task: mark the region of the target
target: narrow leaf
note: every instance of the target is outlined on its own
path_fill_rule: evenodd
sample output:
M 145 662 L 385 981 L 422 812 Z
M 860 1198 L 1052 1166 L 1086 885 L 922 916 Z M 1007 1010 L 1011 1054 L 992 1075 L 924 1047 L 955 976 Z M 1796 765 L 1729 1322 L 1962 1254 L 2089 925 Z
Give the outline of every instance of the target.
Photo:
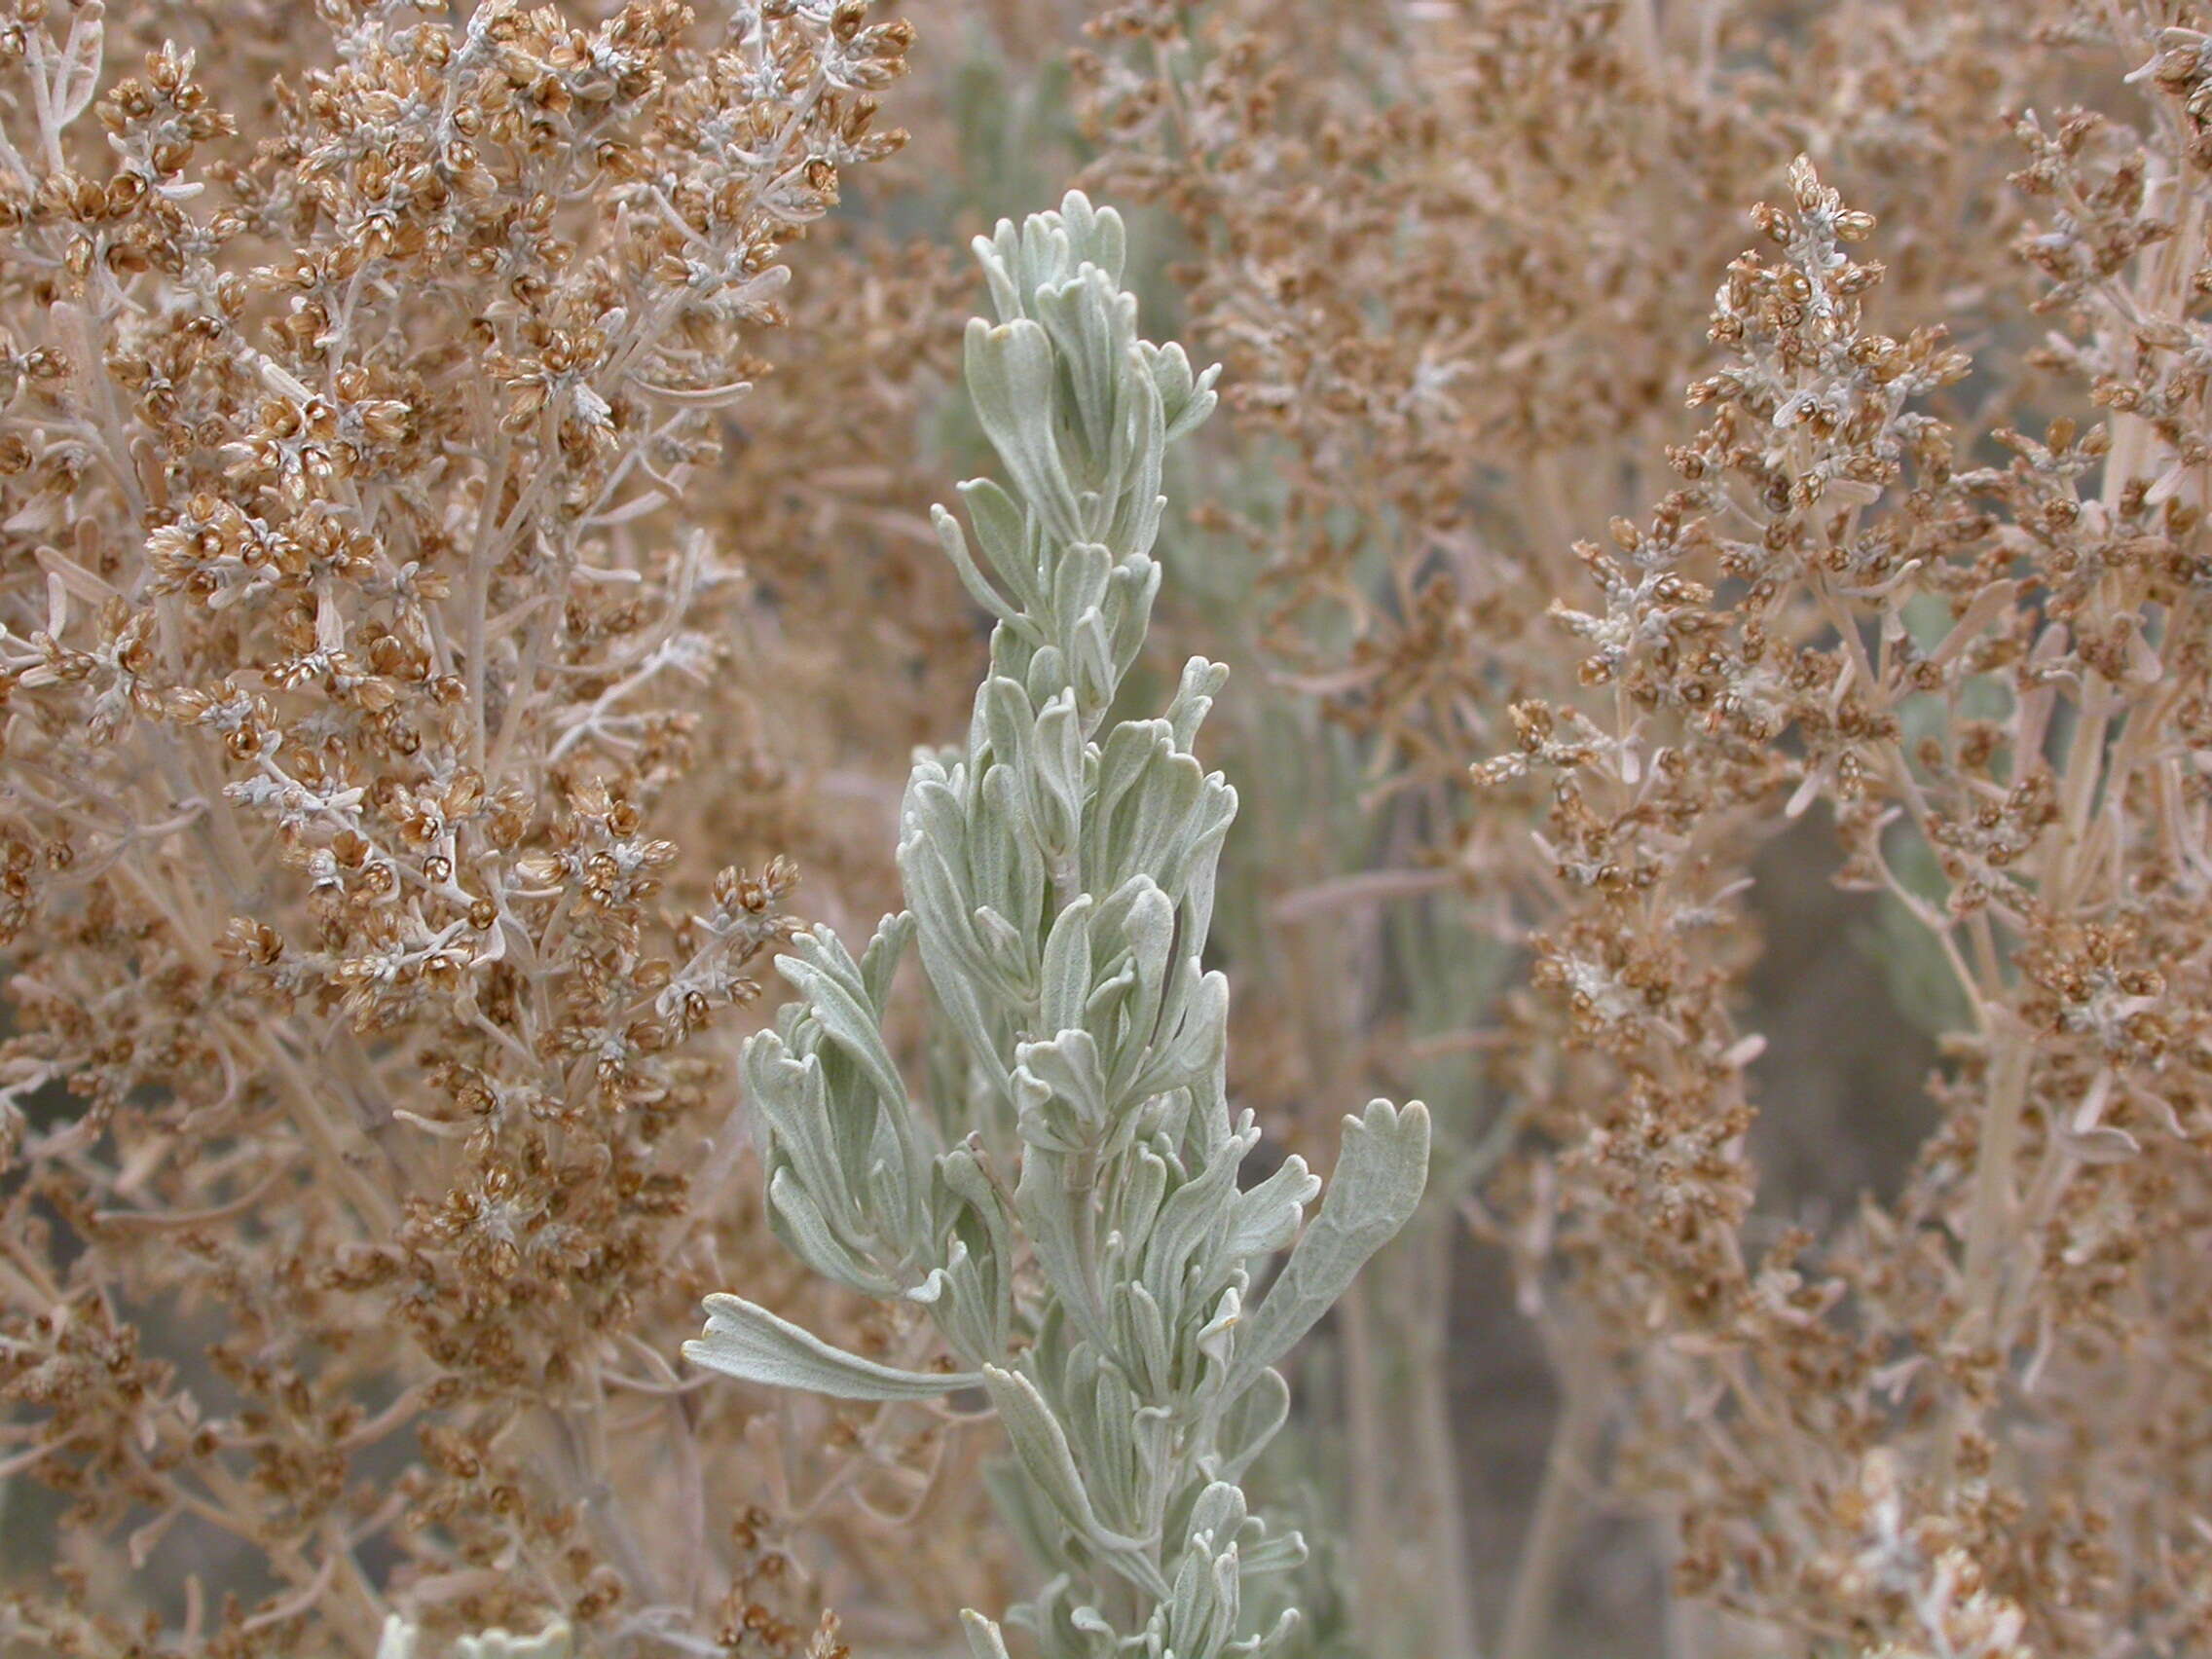
M 828 1345 L 805 1330 L 737 1296 L 718 1293 L 704 1299 L 709 1320 L 701 1337 L 683 1345 L 682 1354 L 693 1363 L 757 1383 L 803 1390 L 837 1398 L 871 1401 L 930 1399 L 984 1382 L 975 1373 L 921 1374 L 891 1368 Z

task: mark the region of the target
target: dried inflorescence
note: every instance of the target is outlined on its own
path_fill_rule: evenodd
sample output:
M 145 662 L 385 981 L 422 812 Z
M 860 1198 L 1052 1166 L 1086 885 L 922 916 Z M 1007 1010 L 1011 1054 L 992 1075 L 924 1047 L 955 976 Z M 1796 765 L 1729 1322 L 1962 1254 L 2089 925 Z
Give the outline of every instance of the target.
M 702 7 L 640 0 L 596 21 L 498 2 L 468 14 L 344 0 L 283 18 L 285 57 L 223 37 L 245 14 L 157 7 L 113 27 L 97 4 L 20 3 L 0 23 L 8 144 L 0 150 L 0 640 L 11 1010 L 0 1115 L 0 1373 L 9 1503 L 35 1518 L 38 1488 L 62 1495 L 56 1588 L 10 1603 L 0 1633 L 51 1651 L 372 1652 L 390 1598 L 436 1631 L 569 1619 L 591 1649 L 798 1653 L 814 1639 L 809 1593 L 763 1514 L 733 1541 L 719 1516 L 751 1504 L 738 1412 L 694 1399 L 667 1364 L 663 1329 L 753 1248 L 728 1068 L 707 1031 L 786 932 L 793 865 L 756 837 L 752 874 L 663 830 L 664 797 L 698 761 L 696 699 L 756 594 L 718 537 L 683 520 L 778 313 L 788 246 L 834 202 L 839 171 L 891 154 L 874 96 L 901 72 L 910 31 L 854 0 Z
M 1585 647 L 1579 675 L 1613 706 L 1519 703 L 1520 748 L 1477 770 L 1492 781 L 1541 771 L 1554 779 L 1546 837 L 1567 895 L 1536 937 L 1535 979 L 1563 997 L 1567 1050 L 1603 1056 L 1609 1091 L 1562 1097 L 1564 1249 L 1622 1368 L 1638 1381 L 1636 1473 L 1678 1517 L 1685 1588 L 1792 1631 L 1912 1654 L 2093 1651 L 2119 1632 L 2178 1651 L 2212 1635 L 2198 1425 L 2212 1403 L 2179 1356 L 2198 1341 L 2206 1231 L 2203 932 L 2212 896 L 2198 859 L 2206 807 L 2188 709 L 2202 698 L 2201 382 L 2185 355 L 2200 331 L 2203 171 L 2112 144 L 2106 123 L 2072 115 L 2053 141 L 2028 123 L 2030 198 L 2102 206 L 2033 230 L 2023 246 L 2041 270 L 2102 274 L 2048 297 L 2067 328 L 2046 356 L 2115 419 L 2053 418 L 2040 440 L 1999 429 L 2012 464 L 1972 468 L 1925 405 L 1971 367 L 1929 327 L 1899 340 L 1873 332 L 1865 310 L 1881 272 L 1853 253 L 1873 227 L 1798 163 L 1789 203 L 1753 216 L 1774 250 L 1731 265 L 1712 324 L 1727 364 L 1689 389 L 1713 420 L 1671 458 L 1682 481 L 1642 526 L 1617 521 L 1612 551 L 1581 546 L 1605 608 L 1554 607 Z M 1936 1096 L 1944 1116 L 1897 1198 L 1828 1232 L 1757 1239 L 1745 1067 L 1760 1047 L 1734 1023 L 1730 918 L 1751 847 L 1819 800 L 1842 833 L 1844 878 L 1882 890 L 1920 927 L 1965 1012 Z

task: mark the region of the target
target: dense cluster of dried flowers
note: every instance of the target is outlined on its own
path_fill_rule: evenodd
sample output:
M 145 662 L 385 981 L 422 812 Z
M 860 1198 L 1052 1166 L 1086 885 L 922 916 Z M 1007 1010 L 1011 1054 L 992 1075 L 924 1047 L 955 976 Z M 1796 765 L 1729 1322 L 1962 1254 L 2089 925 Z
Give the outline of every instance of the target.
M 1567 1250 L 1622 1365 L 1641 1378 L 1641 1473 L 1679 1508 L 1684 1586 L 1836 1640 L 1888 1639 L 1899 1652 L 2093 1651 L 2122 1629 L 2161 1651 L 2189 1651 L 2212 1633 L 2212 1578 L 2192 1455 L 2209 1402 L 2179 1357 L 2196 1343 L 2205 1219 L 2191 1149 L 2203 1132 L 2205 985 L 2188 983 L 2207 896 L 2191 717 L 2207 667 L 2192 611 L 2205 577 L 2183 426 L 2053 420 L 2041 441 L 2004 430 L 2009 467 L 1960 467 L 1948 430 L 1917 407 L 1971 369 L 1934 328 L 1898 339 L 1873 332 L 1863 310 L 1881 272 L 1849 252 L 1873 227 L 1798 164 L 1788 204 L 1757 215 L 1775 253 L 1732 264 L 1713 319 L 1727 364 L 1691 389 L 1714 419 L 1672 459 L 1682 481 L 1642 526 L 1616 521 L 1611 550 L 1582 546 L 1601 603 L 1554 612 L 1587 643 L 1581 680 L 1612 693 L 1609 711 L 1530 698 L 1514 705 L 1519 744 L 1482 773 L 1554 778 L 1545 841 L 1567 895 L 1537 940 L 1536 980 L 1566 999 L 1567 1045 L 1618 1078 L 1610 1098 L 1582 1094 L 1563 1168 Z M 1823 800 L 1843 837 L 1841 879 L 1884 890 L 1927 931 L 1969 1011 L 1936 1091 L 1944 1114 L 1899 1197 L 1821 1236 L 1747 1237 L 1754 1175 L 1741 1149 L 1750 1108 L 1722 945 L 1746 837 Z M 2186 336 L 2189 271 L 2157 257 L 2102 291 L 2056 300 L 2091 353 L 2105 306 L 2126 307 L 2131 376 L 2098 370 L 2096 399 L 2117 411 L 2143 389 L 2186 400 L 2147 335 Z M 2083 119 L 2035 151 L 2034 193 L 2086 202 L 2139 164 Z M 2038 239 L 2040 257 L 2086 268 L 2091 226 L 2059 225 Z M 2114 242 L 2149 243 L 2140 174 L 2112 229 Z
M 646 0 L 582 25 L 549 9 L 334 3 L 284 19 L 286 60 L 234 52 L 223 31 L 277 21 L 223 8 L 108 20 L 97 4 L 20 3 L 0 22 L 5 569 L 0 573 L 11 1014 L 0 1113 L 0 1374 L 11 1533 L 56 1527 L 54 1594 L 11 1599 L 0 1633 L 38 1651 L 370 1652 L 391 1596 L 433 1628 L 566 1617 L 595 1645 L 762 1653 L 832 1648 L 730 1449 L 744 1420 L 686 1391 L 668 1361 L 694 1299 L 751 1246 L 723 1058 L 698 1037 L 785 928 L 792 866 L 697 868 L 656 826 L 661 800 L 695 758 L 688 686 L 715 674 L 732 613 L 754 603 L 738 556 L 681 518 L 776 311 L 786 245 L 833 202 L 838 171 L 893 152 L 873 96 L 900 73 L 910 31 L 854 0 L 691 8 Z

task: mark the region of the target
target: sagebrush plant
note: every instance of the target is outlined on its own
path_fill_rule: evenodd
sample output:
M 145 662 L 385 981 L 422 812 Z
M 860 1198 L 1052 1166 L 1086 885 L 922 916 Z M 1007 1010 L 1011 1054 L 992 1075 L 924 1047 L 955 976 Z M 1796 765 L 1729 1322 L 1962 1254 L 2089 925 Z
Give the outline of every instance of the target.
M 1298 1565 L 1304 1546 L 1251 1515 L 1239 1481 L 1286 1418 L 1288 1389 L 1274 1367 L 1419 1203 L 1429 1147 L 1426 1110 L 1376 1101 L 1347 1124 L 1334 1182 L 1310 1227 L 1300 1224 L 1320 1184 L 1295 1155 L 1248 1190 L 1235 1179 L 1260 1131 L 1227 1097 L 1227 981 L 1200 966 L 1235 793 L 1191 752 L 1224 670 L 1193 658 L 1163 717 L 1108 720 L 1143 642 L 1161 571 L 1155 558 L 1166 447 L 1211 412 L 1213 371 L 1195 377 L 1181 349 L 1139 340 L 1120 217 L 1075 193 L 1060 207 L 976 240 L 999 320 L 968 324 L 965 373 L 977 414 L 1014 489 L 980 478 L 961 487 L 981 562 L 951 513 L 939 509 L 937 532 L 971 594 L 997 620 L 964 750 L 917 757 L 902 810 L 899 862 L 909 908 L 885 919 L 857 962 L 827 928 L 803 933 L 776 966 L 802 995 L 747 1047 L 745 1071 L 759 1119 L 771 1223 L 796 1255 L 828 1278 L 929 1312 L 904 1367 L 843 1352 L 740 1295 L 718 1295 L 688 1358 L 750 1381 L 859 1399 L 924 1399 L 980 1387 L 1006 1429 L 1013 1456 L 994 1486 L 1000 1511 L 1050 1577 L 1014 1615 L 1053 1659 L 1140 1651 L 1188 1659 L 1265 1652 L 1296 1624 L 1294 1607 L 1257 1627 L 1244 1580 Z M 925 1109 L 914 1103 L 880 1032 L 907 944 L 916 944 L 940 1029 Z M 998 1625 L 965 1613 L 977 1659 L 1005 1659 Z M 1253 1308 L 1254 1269 L 1295 1238 L 1295 1248 Z M 946 1363 L 915 1369 L 939 1342 Z
M 1926 403 L 1972 367 L 1934 327 L 1886 336 L 1868 319 L 1881 271 L 1851 251 L 1875 226 L 1797 163 L 1788 203 L 1753 215 L 1774 250 L 1731 265 L 1712 320 L 1725 362 L 1689 390 L 1714 421 L 1670 459 L 1683 482 L 1642 525 L 1617 520 L 1610 548 L 1581 547 L 1604 606 L 1554 611 L 1591 645 L 1580 678 L 1617 694 L 1604 714 L 1518 703 L 1519 748 L 1485 776 L 1541 768 L 1558 777 L 1547 834 L 1571 896 L 1537 937 L 1537 979 L 1566 998 L 1567 1040 L 1622 1080 L 1564 1161 L 1571 1251 L 1603 1266 L 1585 1281 L 1614 1347 L 1647 1382 L 1638 1408 L 1646 1434 L 1700 1429 L 1704 1455 L 1660 1454 L 1648 1471 L 1683 1523 L 1683 1586 L 1833 1641 L 1880 1631 L 1894 1651 L 1991 1655 L 2101 1649 L 2125 1635 L 2149 1651 L 2191 1651 L 2212 1633 L 2196 1382 L 2164 1371 L 2115 1389 L 2131 1356 L 2186 1352 L 2198 1325 L 2206 997 L 2202 970 L 2204 791 L 2194 780 L 2202 691 L 2201 373 L 2182 358 L 2201 329 L 2203 172 L 2193 146 L 2160 166 L 2079 111 L 2050 128 L 2023 117 L 2024 193 L 2058 209 L 2022 250 L 2056 280 L 2042 309 L 2061 319 L 2050 365 L 2088 373 L 2107 423 L 2054 413 L 2038 435 L 1999 428 L 2008 465 L 1969 466 Z M 1839 880 L 1884 892 L 1924 930 L 1968 1012 L 1934 1092 L 1943 1115 L 1898 1198 L 1828 1231 L 1759 1238 L 1748 1220 L 1756 1181 L 1741 1146 L 1758 1040 L 1738 1031 L 1707 938 L 1726 926 L 1744 843 L 1824 800 L 1843 840 Z M 2172 97 L 2194 95 L 2190 36 L 2129 34 Z M 2157 1477 L 2137 1485 L 2105 1457 L 2156 1456 Z
M 647 1005 L 694 959 L 746 999 L 756 947 L 704 937 L 719 868 L 775 869 L 741 927 L 775 948 L 794 902 L 849 939 L 898 899 L 902 786 L 985 654 L 976 606 L 1027 610 L 981 547 L 969 595 L 928 507 L 988 446 L 955 389 L 968 236 L 1076 182 L 1131 214 L 1124 286 L 1222 377 L 1223 414 L 1176 445 L 1161 591 L 1123 700 L 1163 704 L 1188 654 L 1237 662 L 1203 739 L 1242 804 L 1216 871 L 1206 961 L 1233 980 L 1226 1097 L 1318 1165 L 1345 1100 L 1420 1094 L 1437 1112 L 1423 1205 L 1292 1357 L 1297 1409 L 1245 1484 L 1248 1506 L 1297 1518 L 1311 1559 L 1240 1585 L 1246 1638 L 1300 1604 L 1293 1655 L 1816 1659 L 2184 1655 L 2206 1649 L 2204 731 L 2206 13 L 2191 0 L 909 0 L 915 43 L 828 0 L 695 8 L 317 7 L 265 0 L 6 7 L 0 530 L 10 1016 L 18 1138 L 0 1168 L 0 1649 L 21 1654 L 790 1652 L 833 1604 L 857 1651 L 935 1658 L 963 1644 L 953 1608 L 1088 1604 L 1137 1651 L 1158 1600 L 1076 1538 L 1017 1467 L 989 1478 L 985 1373 L 909 1294 L 980 1272 L 936 1186 L 836 1283 L 777 1242 L 753 1147 L 778 1135 L 736 1064 L 743 1014 L 678 1030 Z M 947 1398 L 835 1401 L 669 1367 L 702 1293 L 725 1288 Z M 916 1154 L 1019 1167 L 1017 1131 L 941 1115 L 992 1097 L 930 995 L 928 940 L 880 1025 L 917 1108 Z M 1107 1530 L 1131 1478 L 1060 1390 L 1066 1366 L 1035 1381 Z M 713 318 L 689 306 L 696 243 L 782 242 L 805 219 L 806 246 L 724 271 L 761 306 Z M 418 846 L 405 827 L 480 713 L 499 772 Z M 291 832 L 250 798 L 273 766 L 363 822 Z M 408 963 L 446 925 L 429 859 L 505 918 Z M 1052 1302 L 1011 1181 L 1013 1297 Z M 902 157 L 849 127 L 894 67 Z
M 9 1594 L 0 1641 L 71 1652 L 372 1652 L 392 1600 L 435 1631 L 567 1616 L 594 1647 L 663 1651 L 795 1651 L 817 1624 L 734 1417 L 691 1401 L 647 1337 L 748 1249 L 732 1099 L 706 1023 L 755 990 L 746 969 L 785 931 L 786 862 L 715 871 L 653 829 L 657 801 L 695 760 L 685 686 L 711 673 L 749 593 L 734 549 L 681 518 L 788 276 L 784 248 L 833 203 L 837 170 L 890 154 L 871 95 L 899 74 L 909 31 L 854 4 L 633 5 L 584 22 L 546 9 L 333 4 L 273 18 L 23 2 L 0 19 L 4 520 L 0 662 L 7 696 L 4 824 L 12 1018 L 0 1105 L 0 1367 L 11 1539 L 53 1529 L 50 1581 Z M 282 60 L 220 39 L 222 22 L 284 34 Z

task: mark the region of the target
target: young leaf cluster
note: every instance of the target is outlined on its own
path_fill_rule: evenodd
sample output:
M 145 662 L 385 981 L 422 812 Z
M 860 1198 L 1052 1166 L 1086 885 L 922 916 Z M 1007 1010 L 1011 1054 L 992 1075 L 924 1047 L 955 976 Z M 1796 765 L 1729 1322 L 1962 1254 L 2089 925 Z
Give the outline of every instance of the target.
M 1060 207 L 977 240 L 997 315 L 968 324 L 965 372 L 976 410 L 1010 481 L 963 484 L 968 529 L 941 507 L 934 520 L 946 553 L 996 625 L 964 747 L 917 758 L 904 795 L 898 859 L 908 909 L 886 919 L 857 961 L 826 927 L 802 935 L 777 966 L 799 995 L 747 1050 L 744 1071 L 758 1116 L 771 1221 L 786 1244 L 820 1274 L 873 1297 L 926 1309 L 950 1368 L 911 1370 L 843 1351 L 737 1295 L 715 1296 L 690 1358 L 742 1379 L 857 1400 L 922 1399 L 980 1387 L 1003 1424 L 1014 1455 L 993 1487 L 1003 1516 L 1046 1572 L 1045 1584 L 1014 1616 L 1051 1659 L 1203 1659 L 1264 1652 L 1294 1624 L 1295 1610 L 1265 1622 L 1246 1580 L 1296 1567 L 1305 1545 L 1251 1514 L 1239 1482 L 1287 1415 L 1288 1388 L 1274 1367 L 1412 1212 L 1425 1179 L 1429 1121 L 1422 1106 L 1376 1102 L 1347 1125 L 1336 1178 L 1312 1225 L 1301 1227 L 1321 1184 L 1295 1155 L 1247 1191 L 1236 1176 L 1260 1130 L 1226 1093 L 1227 981 L 1200 966 L 1235 793 L 1192 749 L 1225 670 L 1194 658 L 1161 717 L 1107 719 L 1144 638 L 1158 585 L 1163 455 L 1211 411 L 1213 373 L 1138 337 L 1120 216 L 1071 193 Z M 895 971 L 911 945 L 931 990 L 945 1052 L 927 1111 L 911 1095 L 882 1033 Z M 968 1637 L 979 1659 L 1005 1654 L 998 1625 L 971 1612 Z M 1266 1296 L 1256 1295 L 1263 1264 L 1297 1240 Z

